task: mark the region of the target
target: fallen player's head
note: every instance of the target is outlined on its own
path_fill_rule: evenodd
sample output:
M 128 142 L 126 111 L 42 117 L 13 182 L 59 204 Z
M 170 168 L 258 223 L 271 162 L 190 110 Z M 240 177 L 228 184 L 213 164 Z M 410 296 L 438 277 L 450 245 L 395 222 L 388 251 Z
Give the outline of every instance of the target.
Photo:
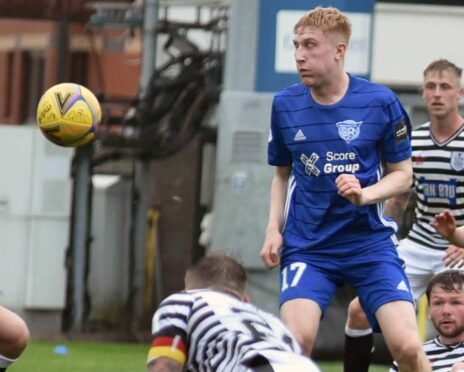
M 212 253 L 203 257 L 188 269 L 185 276 L 185 290 L 209 288 L 233 293 L 244 299 L 246 295 L 246 288 L 247 276 L 244 267 L 236 260 L 230 256 L 224 253 Z

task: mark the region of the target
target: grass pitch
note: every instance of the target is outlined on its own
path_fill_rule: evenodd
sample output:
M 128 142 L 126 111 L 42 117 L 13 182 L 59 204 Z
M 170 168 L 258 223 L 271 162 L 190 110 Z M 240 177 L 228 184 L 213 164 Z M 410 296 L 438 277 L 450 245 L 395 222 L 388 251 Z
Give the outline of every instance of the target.
M 56 341 L 58 342 L 51 341 L 43 342 L 33 341 L 28 347 L 19 360 L 8 369 L 8 372 L 114 372 L 122 371 L 127 372 L 142 372 L 146 371 L 145 360 L 149 345 L 128 343 L 90 342 L 76 341 L 70 342 Z M 342 364 L 337 362 L 317 362 L 323 372 L 343 372 Z M 389 370 L 388 366 L 371 366 L 370 372 L 386 372 Z

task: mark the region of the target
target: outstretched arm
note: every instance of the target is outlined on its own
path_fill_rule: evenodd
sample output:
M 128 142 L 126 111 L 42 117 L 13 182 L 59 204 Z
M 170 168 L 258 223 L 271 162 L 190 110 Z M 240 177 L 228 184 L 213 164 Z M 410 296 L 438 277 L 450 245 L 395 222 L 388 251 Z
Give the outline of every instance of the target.
M 354 174 L 343 174 L 337 177 L 336 182 L 339 194 L 358 206 L 373 204 L 404 193 L 411 187 L 412 181 L 412 171 L 411 158 L 397 163 L 386 163 L 386 175 L 377 182 L 369 186 L 362 188 L 358 179 Z
M 261 258 L 268 269 L 272 269 L 280 264 L 280 250 L 283 244 L 283 238 L 281 232 L 285 218 L 284 213 L 288 182 L 291 172 L 291 166 L 277 166 L 275 170 L 275 174 L 272 182 L 271 189 L 269 220 L 266 232 L 265 240 L 260 254 Z

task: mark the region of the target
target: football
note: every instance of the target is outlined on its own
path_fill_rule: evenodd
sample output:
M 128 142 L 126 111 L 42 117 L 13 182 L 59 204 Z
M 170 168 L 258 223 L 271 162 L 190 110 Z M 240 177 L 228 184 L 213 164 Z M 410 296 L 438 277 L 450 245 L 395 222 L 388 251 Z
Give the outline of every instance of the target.
M 60 83 L 49 88 L 42 96 L 38 104 L 37 111 L 37 122 L 38 126 L 45 137 L 56 145 L 67 147 L 75 147 L 85 145 L 94 139 L 97 127 L 100 123 L 101 119 L 101 108 L 98 100 L 94 94 L 88 89 L 81 85 L 73 83 Z

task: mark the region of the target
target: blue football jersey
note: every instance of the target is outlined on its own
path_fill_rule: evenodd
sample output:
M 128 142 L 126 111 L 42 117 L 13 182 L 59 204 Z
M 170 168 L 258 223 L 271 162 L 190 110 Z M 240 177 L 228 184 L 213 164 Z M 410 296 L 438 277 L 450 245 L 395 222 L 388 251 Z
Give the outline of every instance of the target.
M 383 162 L 396 163 L 411 157 L 410 131 L 411 127 L 408 115 L 396 96 L 389 88 L 350 75 L 350 83 L 346 95 L 333 105 L 322 105 L 313 100 L 309 88 L 303 84 L 297 84 L 281 91 L 274 97 L 268 148 L 268 161 L 271 166 L 292 166 L 292 173 L 289 182 L 284 230 L 284 255 L 296 252 L 324 254 L 345 254 L 380 242 L 386 239 L 393 239 L 397 224 L 383 216 L 383 203 L 358 207 L 339 195 L 335 181 L 340 174 L 354 173 L 364 187 L 374 184 L 383 176 Z

